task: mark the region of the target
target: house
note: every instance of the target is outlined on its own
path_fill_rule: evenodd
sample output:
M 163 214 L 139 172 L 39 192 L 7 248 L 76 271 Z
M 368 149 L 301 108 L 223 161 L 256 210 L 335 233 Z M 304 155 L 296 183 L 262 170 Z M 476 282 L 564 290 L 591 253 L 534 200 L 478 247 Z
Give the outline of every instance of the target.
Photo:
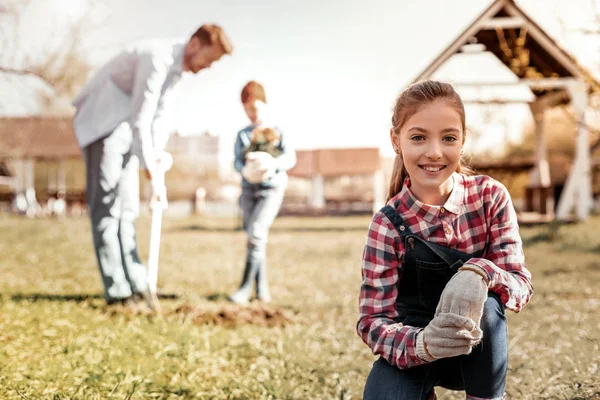
M 81 184 L 85 178 L 85 170 L 81 158 L 81 154 L 72 127 L 72 117 L 33 116 L 21 117 L 0 117 L 0 161 L 4 166 L 10 176 L 10 180 L 4 179 L 11 190 L 12 196 L 5 196 L 17 211 L 31 215 L 39 214 L 41 208 L 38 199 L 40 193 L 36 193 L 36 188 L 45 188 L 41 196 L 45 200 L 50 198 L 62 201 L 55 204 L 60 208 L 68 201 L 84 202 L 84 191 Z M 44 175 L 36 173 L 36 164 L 44 164 Z M 76 181 L 80 183 L 77 187 L 67 187 L 67 180 Z M 80 179 L 71 179 L 76 174 Z

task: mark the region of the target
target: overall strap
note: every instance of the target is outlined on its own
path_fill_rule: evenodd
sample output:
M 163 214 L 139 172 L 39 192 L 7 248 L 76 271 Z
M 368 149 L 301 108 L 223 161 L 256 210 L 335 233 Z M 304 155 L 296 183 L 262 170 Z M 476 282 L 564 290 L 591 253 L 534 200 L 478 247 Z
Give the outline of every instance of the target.
M 395 208 L 390 205 L 385 205 L 380 211 L 391 221 L 401 238 L 405 238 L 407 236 L 411 234 L 409 227 L 403 223 L 403 219 L 402 218 Z
M 402 218 L 395 208 L 390 205 L 387 205 L 380 210 L 392 223 L 400 236 L 404 241 L 409 235 L 410 237 L 409 241 L 415 239 L 424 244 L 429 250 L 435 254 L 449 266 L 452 270 L 456 271 L 467 261 L 471 258 L 471 255 L 437 244 L 431 242 L 413 234 L 409 228 L 404 222 Z

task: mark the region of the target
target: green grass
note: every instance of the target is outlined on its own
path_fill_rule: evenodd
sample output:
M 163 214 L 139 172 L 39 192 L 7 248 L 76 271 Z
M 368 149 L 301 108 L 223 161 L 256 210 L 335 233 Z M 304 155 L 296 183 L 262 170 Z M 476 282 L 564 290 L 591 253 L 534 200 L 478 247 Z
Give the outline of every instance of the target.
M 0 214 L 0 399 L 359 399 L 374 357 L 355 333 L 361 255 L 369 217 L 305 219 L 279 218 L 272 231 L 268 250 L 269 272 L 274 302 L 271 307 L 252 306 L 245 312 L 225 302 L 226 295 L 236 288 L 242 273 L 246 239 L 234 220 L 170 219 L 164 223 L 159 284 L 163 292 L 181 295 L 178 299 L 161 301 L 165 312 L 159 318 L 118 312 L 105 307 L 86 218 L 33 220 Z M 509 313 L 510 361 L 507 389 L 511 399 L 600 399 L 600 325 L 600 218 L 596 217 L 585 224 L 565 226 L 556 234 L 549 231 L 555 227 L 523 228 L 528 265 L 534 276 L 535 293 L 532 302 L 519 314 Z M 142 219 L 137 226 L 142 256 L 147 254 L 149 219 Z M 463 394 L 439 391 L 440 399 L 463 399 Z

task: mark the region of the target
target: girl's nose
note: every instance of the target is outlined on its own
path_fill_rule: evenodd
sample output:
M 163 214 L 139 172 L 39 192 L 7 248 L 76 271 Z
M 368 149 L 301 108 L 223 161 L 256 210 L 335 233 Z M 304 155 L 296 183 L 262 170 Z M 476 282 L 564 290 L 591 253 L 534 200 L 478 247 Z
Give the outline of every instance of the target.
M 438 143 L 431 143 L 428 147 L 425 156 L 430 159 L 435 160 L 439 159 L 442 157 L 442 153 L 441 148 Z

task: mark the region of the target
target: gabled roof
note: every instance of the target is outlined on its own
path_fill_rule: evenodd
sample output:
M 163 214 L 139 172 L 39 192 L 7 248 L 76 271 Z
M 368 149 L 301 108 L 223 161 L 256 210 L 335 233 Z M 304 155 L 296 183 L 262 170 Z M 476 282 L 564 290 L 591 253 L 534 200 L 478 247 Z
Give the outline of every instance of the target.
M 47 159 L 51 160 L 81 157 L 81 153 L 73 131 L 71 117 L 30 116 L 26 117 L 0 117 L 0 160 L 5 159 L 31 158 L 36 159 Z
M 496 0 L 443 52 L 413 81 L 418 81 L 430 78 L 437 69 L 452 56 L 461 51 L 462 46 L 476 42 L 484 45 L 487 51 L 491 52 L 519 78 L 574 78 L 584 81 L 589 84 L 591 90 L 600 91 L 600 83 L 585 68 L 578 64 L 575 58 L 562 48 L 512 0 Z M 545 94 L 546 90 L 532 90 L 538 96 Z M 521 62 L 515 62 L 515 55 L 518 51 Z

